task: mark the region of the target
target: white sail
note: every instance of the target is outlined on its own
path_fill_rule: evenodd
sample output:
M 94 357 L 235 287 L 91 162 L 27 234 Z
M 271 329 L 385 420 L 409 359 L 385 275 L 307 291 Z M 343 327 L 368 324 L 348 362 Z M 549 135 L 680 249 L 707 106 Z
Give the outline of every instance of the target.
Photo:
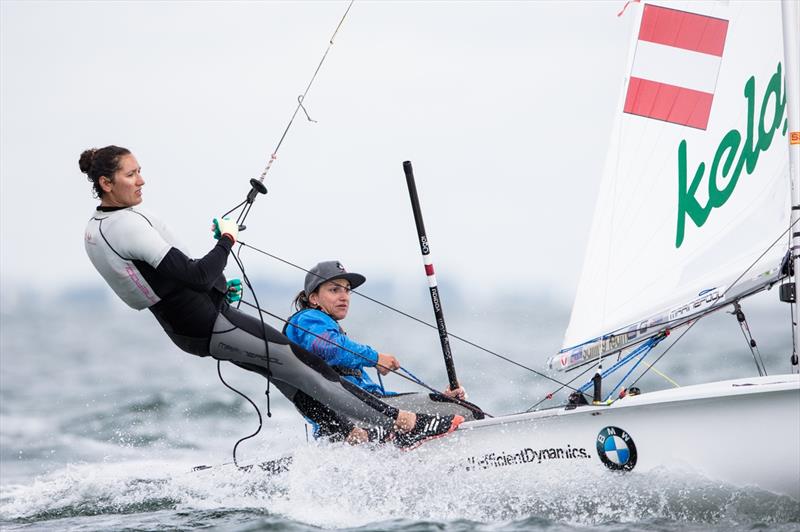
M 631 50 L 583 269 L 562 354 L 551 359 L 551 365 L 562 369 L 589 358 L 586 353 L 569 358 L 570 349 L 620 332 L 645 329 L 726 299 L 747 288 L 779 279 L 779 265 L 787 249 L 790 205 L 781 7 L 778 2 L 683 2 L 632 4 L 625 16 L 637 16 Z M 595 348 L 596 355 L 619 344 Z M 732 284 L 744 274 L 743 282 Z

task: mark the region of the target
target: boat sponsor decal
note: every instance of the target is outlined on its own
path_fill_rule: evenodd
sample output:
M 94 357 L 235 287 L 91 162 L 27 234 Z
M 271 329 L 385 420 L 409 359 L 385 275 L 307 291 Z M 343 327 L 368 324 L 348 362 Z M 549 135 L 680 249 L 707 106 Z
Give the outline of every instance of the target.
M 438 288 L 436 287 L 435 282 L 430 286 L 430 290 L 434 311 L 438 313 L 441 311 L 441 307 L 440 300 L 438 292 Z
M 524 464 L 540 464 L 544 461 L 573 460 L 591 459 L 588 449 L 567 444 L 567 447 L 550 447 L 536 450 L 528 447 L 514 451 L 507 451 L 493 452 L 477 456 L 471 456 L 466 459 L 466 470 L 470 471 Z
M 670 321 L 689 315 L 694 314 L 704 309 L 711 308 L 719 300 L 723 298 L 724 290 L 717 288 L 702 291 L 699 297 L 687 303 L 670 310 L 668 316 Z
M 423 254 L 428 254 L 430 251 L 426 236 L 424 235 L 423 235 L 418 238 L 420 238 L 420 242 L 421 250 Z
M 617 334 L 612 333 L 594 341 L 563 352 L 549 360 L 549 368 L 565 369 L 585 363 L 597 358 L 622 349 L 637 341 L 641 341 L 667 328 L 667 324 L 677 324 L 692 316 L 721 304 L 727 287 L 721 286 L 702 290 L 697 298 L 669 309 L 629 327 L 622 332 Z
M 596 449 L 600 459 L 609 469 L 616 470 L 630 471 L 635 467 L 637 460 L 637 451 L 633 440 L 628 433 L 617 427 L 609 426 L 602 429 L 598 434 L 596 441 Z
M 701 205 L 696 196 L 699 187 L 705 176 L 706 162 L 699 163 L 690 183 L 688 181 L 688 151 L 686 139 L 682 140 L 678 147 L 678 179 L 677 222 L 675 248 L 680 248 L 684 240 L 686 216 L 699 228 L 705 224 L 712 210 L 723 206 L 731 196 L 737 184 L 743 167 L 749 175 L 755 171 L 760 154 L 770 149 L 775 132 L 782 128 L 782 135 L 786 137 L 788 129 L 788 118 L 786 118 L 786 95 L 782 90 L 783 86 L 782 65 L 778 63 L 776 71 L 768 82 L 761 103 L 759 117 L 755 112 L 755 76 L 751 76 L 745 84 L 744 93 L 747 104 L 747 121 L 744 141 L 739 130 L 731 129 L 721 140 L 715 153 L 709 170 L 707 179 L 708 201 L 705 206 Z M 722 189 L 718 188 L 721 180 L 724 184 Z

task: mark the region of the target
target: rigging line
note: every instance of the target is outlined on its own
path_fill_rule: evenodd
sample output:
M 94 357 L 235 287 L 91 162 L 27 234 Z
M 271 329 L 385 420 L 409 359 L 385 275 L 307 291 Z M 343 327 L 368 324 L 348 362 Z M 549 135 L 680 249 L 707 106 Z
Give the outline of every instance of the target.
M 263 418 L 257 405 L 247 396 L 243 393 L 229 385 L 222 376 L 221 371 L 221 359 L 217 359 L 218 363 L 217 368 L 219 379 L 225 386 L 248 401 L 253 407 L 258 415 L 259 423 L 257 429 L 251 434 L 241 438 L 234 444 L 232 452 L 233 462 L 236 467 L 239 467 L 236 455 L 238 447 L 243 441 L 254 437 L 259 434 L 263 426 Z M 230 252 L 240 269 L 246 285 L 252 292 L 257 306 L 258 301 L 254 291 L 238 254 L 241 250 L 241 245 L 236 253 Z M 267 405 L 267 416 L 272 417 L 270 405 L 270 381 L 267 377 L 266 397 Z M 265 354 L 269 352 L 266 334 L 264 334 L 264 340 Z M 270 365 L 270 357 L 267 355 L 267 374 L 271 376 Z M 259 312 L 259 317 L 262 326 L 262 330 L 265 331 L 266 327 L 262 316 Z
M 290 324 L 288 320 L 271 312 L 246 301 L 242 300 L 242 303 L 253 308 L 258 310 L 260 314 L 265 314 L 290 326 L 300 330 L 333 345 L 367 361 L 373 362 L 365 356 L 335 342 L 326 337 L 320 335 L 293 323 Z M 455 398 L 449 397 L 420 380 L 415 377 L 413 379 L 396 371 L 382 365 L 383 368 L 401 378 L 425 388 L 435 394 L 441 396 L 447 397 L 448 400 L 472 410 L 475 406 Z M 482 413 L 489 417 L 494 417 L 481 409 Z M 408 371 L 401 367 L 400 369 L 408 373 Z
M 253 203 L 248 201 L 248 199 L 244 199 L 246 200 L 242 203 L 246 203 L 245 207 L 242 210 L 239 214 L 236 221 L 238 225 L 242 224 L 249 214 L 250 210 L 252 209 Z
M 456 339 L 464 343 L 532 373 L 549 380 L 563 387 L 568 386 L 560 381 L 498 353 L 448 331 L 448 336 Z M 357 294 L 361 297 L 401 315 L 426 326 L 433 329 L 438 330 L 437 326 L 367 295 L 355 290 L 351 290 L 351 293 Z M 248 244 L 240 241 L 240 244 L 253 250 L 306 273 L 311 273 L 310 271 L 294 263 Z
M 734 304 L 734 310 L 731 314 L 735 315 L 746 342 L 750 349 L 754 359 L 755 364 L 760 376 L 765 376 L 767 373 L 764 363 L 751 332 L 744 313 L 738 300 Z
M 794 313 L 795 307 L 794 303 L 789 303 L 790 317 L 790 335 L 792 339 L 792 353 L 790 357 L 790 369 L 793 370 L 794 366 L 797 366 L 798 358 L 796 341 L 794 331 L 795 326 L 796 326 Z M 794 251 L 792 244 L 793 237 L 790 233 L 787 237 L 787 247 L 790 251 L 789 260 L 787 264 L 787 273 L 794 273 L 790 267 L 793 261 Z M 795 292 L 796 288 L 797 275 L 790 275 L 795 278 Z M 796 206 L 791 209 L 795 210 Z M 788 228 L 791 229 L 791 224 Z
M 763 360 L 759 360 L 761 359 L 760 351 L 759 353 L 758 350 L 754 345 L 754 341 L 751 334 L 748 338 L 749 331 L 749 327 L 747 327 L 745 323 L 740 323 L 740 327 L 744 336 L 745 340 L 750 348 L 756 366 L 760 376 L 764 376 L 766 373 L 766 369 L 764 366 Z M 746 333 L 745 328 L 748 328 Z
M 674 387 L 678 388 L 682 387 L 679 384 L 664 373 L 653 367 L 653 365 L 643 360 L 643 364 L 654 371 L 655 373 L 663 378 L 673 385 Z
M 695 319 L 664 351 L 661 355 L 660 354 L 652 364 L 648 364 L 648 368 L 643 371 L 629 386 L 630 389 L 632 387 L 652 368 L 676 345 L 694 326 L 705 314 Z
M 642 349 L 642 353 L 639 354 L 639 359 L 629 370 L 612 390 L 608 394 L 605 401 L 608 402 L 614 393 L 635 370 L 644 359 L 667 335 L 660 336 L 654 337 L 654 341 L 646 345 L 646 349 Z
M 761 255 L 757 258 L 744 270 L 740 276 L 735 279 L 727 289 L 723 292 L 722 297 L 724 297 L 736 284 L 740 280 L 747 274 L 747 272 L 755 266 L 786 234 L 790 232 L 793 226 L 797 224 L 800 218 L 798 218 L 782 233 L 778 237 L 775 241 L 767 247 Z
M 272 376 L 271 371 L 268 341 L 266 333 L 266 325 L 263 319 L 262 311 L 255 291 L 244 269 L 243 262 L 237 254 L 231 254 L 242 272 L 242 276 L 248 288 L 252 293 L 255 303 L 254 307 L 259 310 L 259 318 L 264 336 L 264 346 L 267 363 L 266 368 L 268 375 Z M 267 417 L 273 417 L 270 408 L 270 379 L 267 378 L 266 396 L 267 404 Z M 240 302 L 244 302 L 242 299 Z M 239 252 L 241 249 L 240 245 Z
M 227 383 L 223 377 L 221 371 L 221 359 L 217 359 L 217 370 L 220 381 L 228 388 L 243 398 L 253 406 L 258 416 L 259 423 L 257 429 L 253 433 L 238 440 L 233 448 L 233 464 L 238 468 L 240 468 L 236 456 L 236 450 L 240 443 L 257 435 L 261 430 L 263 426 L 263 419 L 260 411 L 256 404 L 247 396 Z
M 329 44 L 303 94 L 297 97 L 298 104 L 293 114 L 271 156 L 258 181 L 251 179 L 252 190 L 245 200 L 237 205 L 222 216 L 223 218 L 238 209 L 243 208 L 236 219 L 241 231 L 245 229 L 243 224 L 251 209 L 255 197 L 259 192 L 265 194 L 267 189 L 262 185 L 268 171 L 277 157 L 277 153 L 291 126 L 298 112 L 302 108 L 308 120 L 314 122 L 311 118 L 303 105 L 304 100 L 317 76 L 334 42 L 335 37 L 343 23 L 355 0 L 351 0 L 344 14 L 329 40 Z M 240 269 L 246 285 L 252 292 L 264 336 L 264 343 L 265 353 L 268 355 L 269 349 L 263 313 L 252 285 L 246 273 L 240 257 L 241 243 L 236 253 L 231 253 Z M 236 453 L 238 445 L 245 440 L 253 437 L 259 433 L 263 425 L 263 419 L 260 411 L 253 401 L 243 394 L 226 383 L 222 376 L 218 361 L 218 374 L 224 385 L 243 397 L 254 406 L 259 418 L 259 427 L 254 433 L 237 441 L 233 448 L 233 462 L 238 467 Z M 270 399 L 270 379 L 267 378 L 266 396 L 267 416 L 271 418 Z M 270 364 L 270 357 L 267 356 L 266 372 L 271 377 Z
M 794 335 L 794 327 L 796 326 L 794 312 L 795 304 L 789 304 L 790 312 L 790 329 L 792 340 L 792 353 L 790 356 L 790 367 L 794 372 L 794 367 L 797 366 L 798 358 L 796 341 Z
M 229 214 L 243 206 L 248 200 L 246 199 L 240 203 L 222 215 L 221 218 L 226 218 Z
M 293 113 L 268 162 L 258 179 L 262 184 L 267 174 L 277 157 L 277 153 L 283 142 L 294 120 L 300 109 L 302 109 L 310 121 L 314 121 L 308 115 L 303 105 L 303 103 L 327 56 L 334 43 L 335 38 L 355 0 L 351 0 L 344 14 L 335 29 L 329 40 L 329 44 L 322 57 L 316 69 L 303 94 L 298 97 L 298 103 Z
M 637 348 L 630 351 L 623 357 L 621 350 L 616 362 L 606 369 L 601 371 L 603 361 L 598 361 L 597 367 L 601 377 L 606 378 L 633 359 L 639 356 L 644 352 L 649 352 L 652 348 L 663 340 L 669 334 L 663 333 L 648 339 L 648 341 L 641 344 Z M 577 390 L 584 393 L 593 385 L 593 378 Z
M 534 410 L 542 403 L 546 400 L 550 400 L 555 394 L 559 392 L 566 387 L 576 391 L 578 393 L 584 394 L 578 390 L 570 386 L 573 382 L 580 378 L 588 372 L 597 366 L 591 365 L 587 365 L 586 369 L 582 372 L 578 374 L 566 383 L 562 385 L 554 391 L 547 394 L 543 397 L 537 402 L 524 411 L 526 412 L 530 412 Z M 610 356 L 611 354 L 607 355 Z

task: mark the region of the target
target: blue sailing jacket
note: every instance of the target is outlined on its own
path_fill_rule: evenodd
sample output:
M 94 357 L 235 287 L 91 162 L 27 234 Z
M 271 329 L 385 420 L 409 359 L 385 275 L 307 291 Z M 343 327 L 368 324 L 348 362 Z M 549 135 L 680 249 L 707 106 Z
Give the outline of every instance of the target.
M 365 367 L 375 367 L 378 361 L 378 352 L 369 346 L 352 341 L 341 328 L 338 322 L 326 313 L 316 309 L 306 309 L 298 312 L 289 318 L 285 331 L 286 336 L 293 342 L 322 358 L 344 378 L 371 393 L 378 395 L 396 395 L 395 392 L 386 391 L 369 377 L 365 371 Z

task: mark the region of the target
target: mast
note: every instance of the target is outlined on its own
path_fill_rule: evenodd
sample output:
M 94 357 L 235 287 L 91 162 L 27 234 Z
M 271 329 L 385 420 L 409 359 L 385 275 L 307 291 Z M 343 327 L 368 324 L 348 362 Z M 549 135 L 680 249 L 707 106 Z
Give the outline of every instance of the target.
M 793 328 L 794 344 L 795 348 L 800 345 L 800 328 L 796 325 L 800 316 L 800 300 L 796 297 L 800 292 L 798 288 L 798 278 L 800 278 L 800 227 L 794 225 L 800 218 L 800 108 L 799 95 L 800 73 L 798 69 L 798 45 L 798 29 L 800 25 L 800 19 L 797 0 L 781 0 L 784 52 L 784 61 L 789 133 L 789 163 L 792 209 L 791 213 L 792 233 L 792 246 L 795 286 L 795 308 Z M 793 366 L 797 365 L 796 350 L 792 359 Z

